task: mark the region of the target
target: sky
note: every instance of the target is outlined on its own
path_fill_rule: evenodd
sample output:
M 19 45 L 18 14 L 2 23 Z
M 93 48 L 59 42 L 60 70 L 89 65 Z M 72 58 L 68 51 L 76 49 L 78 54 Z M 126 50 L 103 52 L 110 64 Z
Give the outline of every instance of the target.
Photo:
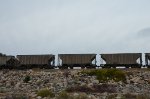
M 150 39 L 150 0 L 0 0 L 0 52 L 6 54 L 10 55 L 27 54 L 46 54 L 85 53 L 98 53 L 96 54 L 105 53 L 120 53 L 124 52 L 131 53 L 150 53 L 150 47 L 149 43 Z

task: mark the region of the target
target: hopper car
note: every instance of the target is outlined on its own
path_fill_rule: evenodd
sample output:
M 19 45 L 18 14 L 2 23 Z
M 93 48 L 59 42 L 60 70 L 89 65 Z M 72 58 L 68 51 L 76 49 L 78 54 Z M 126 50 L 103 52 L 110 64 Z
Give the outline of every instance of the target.
M 55 67 L 56 58 L 55 60 L 55 55 L 51 54 L 32 55 L 17 55 L 15 58 L 15 56 L 0 54 L 0 69 L 26 69 L 39 68 L 44 69 L 42 68 L 49 69 L 53 69 L 57 67 L 60 69 L 68 69 L 68 68 L 72 69 L 75 67 L 81 67 L 82 69 L 87 68 L 97 68 L 95 67 L 110 68 L 122 67 L 129 68 L 140 68 L 143 66 L 150 67 L 150 53 L 145 53 L 145 65 L 142 64 L 142 53 L 114 53 L 110 54 L 106 53 L 107 54 L 100 54 L 100 59 L 96 58 L 97 54 L 58 54 L 58 58 L 57 61 L 58 65 L 56 66 Z M 98 67 L 97 65 L 97 61 L 100 61 L 100 65 Z
M 101 67 L 106 68 L 112 68 L 110 67 L 116 68 L 117 66 L 121 67 L 119 66 L 129 68 L 129 67 L 134 68 L 140 68 L 142 65 L 142 53 L 116 53 L 114 54 L 99 54 L 101 55 L 101 59 L 107 63 L 105 64 L 101 64 Z
M 59 68 L 66 68 L 70 67 L 72 70 L 73 68 L 74 67 L 89 68 L 95 68 L 96 66 L 96 54 L 59 54 L 58 57 Z
M 46 54 L 48 55 L 17 55 L 17 58 L 20 62 L 20 66 L 18 67 L 24 69 L 39 68 L 45 68 L 50 69 L 54 68 L 55 60 L 55 55 L 48 54 L 50 55 Z

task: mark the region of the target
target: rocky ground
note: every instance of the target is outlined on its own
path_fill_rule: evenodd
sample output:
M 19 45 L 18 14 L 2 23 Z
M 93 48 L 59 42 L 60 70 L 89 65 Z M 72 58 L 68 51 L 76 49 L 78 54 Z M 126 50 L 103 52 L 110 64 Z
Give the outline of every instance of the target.
M 110 80 L 108 82 L 102 83 L 97 80 L 96 76 L 91 76 L 80 73 L 83 70 L 42 70 L 35 69 L 31 70 L 0 70 L 0 99 L 42 99 L 43 97 L 38 95 L 38 92 L 43 89 L 46 89 L 51 91 L 55 96 L 56 97 L 44 97 L 44 99 L 49 99 L 53 98 L 54 99 L 69 99 L 69 97 L 79 97 L 75 99 L 87 99 L 85 98 L 94 99 L 141 99 L 145 98 L 150 99 L 149 92 L 150 94 L 150 70 L 148 69 L 124 69 L 121 71 L 125 72 L 126 76 L 126 81 L 124 82 L 121 81 L 117 82 Z M 60 95 L 60 93 L 65 92 L 67 92 Z M 136 97 L 139 96 L 139 98 Z

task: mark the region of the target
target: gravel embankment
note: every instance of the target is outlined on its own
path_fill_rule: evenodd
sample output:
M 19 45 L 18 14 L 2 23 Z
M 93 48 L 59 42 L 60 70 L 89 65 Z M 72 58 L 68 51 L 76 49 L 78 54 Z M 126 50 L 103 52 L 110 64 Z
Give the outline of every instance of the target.
M 60 92 L 67 89 L 68 88 L 78 86 L 86 86 L 86 87 L 96 91 L 86 93 L 89 98 L 90 96 L 90 99 L 105 99 L 106 98 L 108 94 L 117 94 L 117 98 L 121 94 L 126 94 L 130 93 L 137 94 L 146 94 L 150 93 L 150 71 L 147 69 L 141 69 L 143 70 L 137 69 L 132 69 L 126 70 L 128 69 L 124 70 L 123 70 L 126 74 L 126 82 L 115 82 L 111 80 L 111 81 L 106 82 L 104 86 L 100 86 L 104 84 L 103 83 L 99 83 L 95 76 L 90 76 L 84 75 L 79 72 L 82 70 L 29 70 L 25 71 L 21 70 L 0 70 L 0 98 L 7 99 L 12 99 L 13 95 L 23 95 L 26 99 L 30 98 L 31 99 L 37 98 L 40 99 L 43 97 L 37 96 L 37 92 L 41 89 L 45 88 L 49 89 L 54 93 L 57 95 Z M 26 83 L 24 80 L 26 76 L 30 76 L 30 80 Z M 76 95 L 77 95 L 81 92 L 73 92 L 69 94 Z M 112 86 L 107 89 L 108 85 Z M 87 90 L 89 89 L 84 89 L 83 92 Z M 97 87 L 98 89 L 95 88 Z M 78 89 L 81 90 L 83 89 Z M 109 90 L 108 92 L 106 91 Z

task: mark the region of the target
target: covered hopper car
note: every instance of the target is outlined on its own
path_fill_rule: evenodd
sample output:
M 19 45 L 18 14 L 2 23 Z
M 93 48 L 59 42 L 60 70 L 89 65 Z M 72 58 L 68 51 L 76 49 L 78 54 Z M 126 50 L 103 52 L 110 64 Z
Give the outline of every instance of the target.
M 84 67 L 89 68 L 95 68 L 96 66 L 96 54 L 59 54 L 58 57 L 58 62 L 60 67 L 58 68 L 66 68 L 71 67 L 69 68 L 73 69 L 73 67 L 77 67 L 86 68 Z M 94 64 L 93 62 L 94 60 Z
M 28 68 L 26 69 L 35 68 L 54 68 L 55 60 L 55 55 L 47 54 L 45 55 L 17 55 L 18 60 L 19 58 L 20 64 L 20 68 L 24 68 L 22 69 L 26 68 L 24 69 Z
M 105 68 L 105 67 L 110 68 L 110 67 L 114 67 L 114 68 L 118 66 L 125 66 L 127 68 L 132 67 L 133 69 L 133 67 L 137 68 L 138 66 L 138 68 L 142 66 L 142 53 L 117 53 L 115 54 L 99 54 L 101 55 L 101 59 L 107 63 L 105 64 L 101 64 L 101 66 Z M 138 61 L 139 58 L 139 63 Z

